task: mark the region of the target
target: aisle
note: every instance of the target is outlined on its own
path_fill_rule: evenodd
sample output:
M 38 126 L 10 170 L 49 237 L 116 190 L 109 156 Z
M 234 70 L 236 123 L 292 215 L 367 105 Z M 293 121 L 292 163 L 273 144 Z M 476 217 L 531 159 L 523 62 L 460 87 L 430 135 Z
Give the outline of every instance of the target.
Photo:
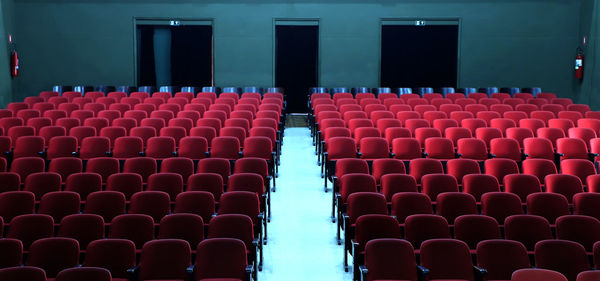
M 259 281 L 305 280 L 315 280 L 348 281 L 352 279 L 351 273 L 344 273 L 342 262 L 343 246 L 338 246 L 335 239 L 336 229 L 330 219 L 331 207 L 331 193 L 323 193 L 323 180 L 320 176 L 320 168 L 316 164 L 316 158 L 311 141 L 310 133 L 308 128 L 287 128 L 285 132 L 285 136 L 281 164 L 277 181 L 277 192 L 273 193 L 271 203 L 273 208 L 272 219 L 268 227 L 269 242 L 265 247 L 264 258 L 265 262 L 263 270 L 258 277 Z

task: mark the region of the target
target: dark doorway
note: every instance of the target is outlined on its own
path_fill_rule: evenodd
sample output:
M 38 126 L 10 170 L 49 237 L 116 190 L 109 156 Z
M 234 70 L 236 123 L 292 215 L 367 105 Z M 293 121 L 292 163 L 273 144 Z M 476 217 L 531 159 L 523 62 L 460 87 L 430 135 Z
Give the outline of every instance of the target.
M 138 84 L 153 86 L 171 85 L 176 86 L 204 86 L 213 85 L 213 74 L 212 25 L 183 25 L 179 26 L 157 25 L 138 25 L 137 55 L 138 63 Z
M 275 87 L 284 87 L 287 98 L 287 111 L 291 113 L 299 113 L 306 112 L 307 97 L 309 88 L 314 87 L 318 85 L 318 38 L 319 31 L 317 26 L 281 25 L 276 25 L 275 71 Z
M 457 79 L 458 35 L 458 25 L 427 25 L 423 26 L 407 25 L 383 25 L 381 41 L 381 74 L 380 81 L 382 87 L 456 87 Z

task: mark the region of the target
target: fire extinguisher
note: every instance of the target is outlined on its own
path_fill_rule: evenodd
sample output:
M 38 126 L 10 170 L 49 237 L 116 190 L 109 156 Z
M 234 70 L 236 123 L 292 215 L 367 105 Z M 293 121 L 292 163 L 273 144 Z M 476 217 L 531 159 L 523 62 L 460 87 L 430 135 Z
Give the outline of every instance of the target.
M 16 46 L 14 43 L 13 39 L 12 34 L 9 34 L 8 39 L 10 54 L 10 73 L 12 77 L 17 77 L 19 74 L 19 62 L 18 55 L 16 50 Z
M 583 79 L 584 63 L 584 57 L 582 49 L 578 47 L 577 51 L 578 53 L 575 60 L 575 78 L 578 79 Z
M 13 50 L 11 53 L 11 76 L 13 77 L 17 77 L 19 74 L 19 62 L 18 55 L 16 50 Z

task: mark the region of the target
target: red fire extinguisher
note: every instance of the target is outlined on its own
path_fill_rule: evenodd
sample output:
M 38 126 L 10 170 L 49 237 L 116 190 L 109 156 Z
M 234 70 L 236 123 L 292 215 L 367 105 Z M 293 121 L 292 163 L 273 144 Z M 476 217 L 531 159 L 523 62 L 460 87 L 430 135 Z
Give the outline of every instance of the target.
M 19 74 L 19 62 L 18 55 L 16 49 L 16 45 L 14 44 L 12 34 L 9 34 L 8 39 L 10 51 L 10 65 L 11 69 L 10 72 L 12 77 L 17 77 Z
M 577 51 L 578 53 L 575 60 L 575 78 L 579 79 L 583 79 L 584 63 L 584 57 L 582 49 L 578 47 Z
M 18 55 L 15 49 L 11 53 L 11 76 L 13 77 L 17 77 L 19 74 L 19 62 Z

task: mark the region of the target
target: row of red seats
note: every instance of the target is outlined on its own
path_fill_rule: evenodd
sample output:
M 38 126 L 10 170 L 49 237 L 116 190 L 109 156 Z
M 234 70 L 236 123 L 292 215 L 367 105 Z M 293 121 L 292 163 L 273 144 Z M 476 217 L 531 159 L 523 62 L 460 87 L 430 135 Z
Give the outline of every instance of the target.
M 137 98 L 143 100 L 150 97 L 159 98 L 165 100 L 165 101 L 172 97 L 181 98 L 185 98 L 189 100 L 202 97 L 214 100 L 219 96 L 236 99 L 243 98 L 254 98 L 258 99 L 271 98 L 283 99 L 282 93 L 272 92 L 268 92 L 263 95 L 259 93 L 246 92 L 240 95 L 232 92 L 224 92 L 218 95 L 212 92 L 200 92 L 196 94 L 189 92 L 178 92 L 174 95 L 170 92 L 155 92 L 151 95 L 147 92 L 132 92 L 128 95 L 124 92 L 111 92 L 107 93 L 95 91 L 87 92 L 83 96 L 81 92 L 71 91 L 67 91 L 62 93 L 62 97 L 67 98 L 68 102 L 81 97 L 88 98 L 94 101 L 105 97 L 112 98 L 118 101 L 128 97 Z M 50 91 L 41 91 L 38 97 L 34 97 L 26 98 L 25 102 L 30 103 L 34 103 L 42 101 L 49 101 L 53 98 L 61 96 L 60 92 Z
M 185 117 L 179 118 L 173 118 L 167 121 L 161 118 L 142 118 L 139 122 L 132 118 L 117 118 L 112 121 L 112 127 L 110 120 L 102 117 L 96 118 L 88 118 L 81 122 L 74 118 L 62 118 L 57 120 L 56 125 L 51 125 L 50 119 L 30 119 L 27 126 L 17 125 L 22 123 L 20 118 L 12 118 L 8 117 L 0 119 L 0 126 L 6 127 L 7 135 L 14 143 L 20 136 L 43 136 L 47 143 L 52 137 L 69 135 L 76 137 L 80 141 L 87 136 L 106 136 L 113 139 L 119 136 L 138 136 L 146 139 L 151 136 L 171 136 L 177 139 L 187 136 L 204 136 L 200 128 L 206 127 L 214 129 L 212 136 L 223 135 L 222 129 L 236 127 L 244 129 L 243 136 L 246 136 L 251 129 L 261 127 L 269 127 L 276 131 L 280 128 L 274 116 L 278 116 L 275 112 L 261 111 L 257 119 L 235 118 L 224 119 L 207 117 L 198 119 L 195 124 L 192 118 Z M 147 128 L 143 130 L 153 129 L 152 132 L 140 132 L 138 127 Z M 75 121 L 71 125 L 64 121 Z M 44 124 L 37 124 L 37 121 L 43 121 Z M 213 111 L 217 113 L 225 113 L 221 111 Z
M 183 280 L 208 280 L 226 278 L 230 280 L 251 281 L 256 274 L 251 262 L 247 257 L 248 249 L 242 240 L 235 238 L 213 238 L 207 239 L 193 246 L 195 250 L 195 262 L 192 263 L 192 247 L 187 241 L 178 239 L 158 239 L 147 242 L 142 249 L 139 262 L 136 262 L 136 254 L 131 241 L 120 239 L 108 239 L 96 240 L 92 242 L 84 258 L 80 256 L 80 246 L 76 239 L 60 237 L 39 239 L 32 244 L 31 251 L 24 262 L 25 266 L 17 266 L 0 269 L 0 280 L 17 280 L 40 281 L 50 280 L 65 281 L 83 280 L 94 281 L 126 280 L 137 279 L 146 280 L 164 278 Z M 14 252 L 5 252 L 9 258 L 22 260 L 17 251 L 19 245 L 10 240 L 3 240 L 3 245 Z M 80 258 L 84 261 L 80 265 Z
M 262 220 L 263 214 L 261 200 L 254 191 L 231 191 L 223 193 L 218 203 L 218 209 L 214 197 L 209 191 L 188 191 L 180 193 L 175 198 L 171 200 L 168 193 L 160 191 L 142 191 L 134 193 L 125 201 L 125 196 L 122 192 L 106 190 L 93 192 L 89 194 L 83 208 L 84 212 L 100 215 L 109 223 L 114 222 L 115 217 L 126 213 L 131 214 L 147 214 L 156 224 L 164 217 L 171 213 L 190 212 L 201 216 L 208 223 L 217 210 L 221 213 L 238 211 L 249 216 L 261 231 L 266 229 L 266 220 Z M 53 218 L 58 222 L 66 216 L 80 212 L 80 198 L 77 193 L 68 191 L 49 192 L 42 197 L 37 212 Z M 32 193 L 27 191 L 9 191 L 0 195 L 7 207 L 3 207 L 3 214 L 8 224 L 12 224 L 13 220 L 20 215 L 33 214 L 35 207 L 32 200 Z M 198 206 L 189 205 L 194 203 Z
M 359 93 L 354 96 L 350 93 L 336 93 L 332 95 L 325 93 L 316 93 L 311 95 L 309 104 L 310 108 L 314 108 L 319 105 L 326 104 L 334 104 L 338 106 L 345 104 L 358 104 L 364 106 L 371 104 L 382 104 L 389 106 L 396 104 L 407 104 L 411 106 L 429 104 L 438 106 L 444 104 L 459 104 L 463 106 L 467 104 L 482 104 L 486 105 L 503 104 L 514 106 L 521 104 L 531 104 L 539 106 L 547 104 L 557 104 L 566 107 L 573 104 L 572 100 L 568 98 L 558 98 L 554 93 L 544 93 L 534 96 L 529 93 L 518 93 L 513 97 L 505 93 L 495 93 L 490 96 L 484 93 L 472 93 L 467 96 L 461 93 L 450 93 L 445 96 L 437 93 L 428 93 L 421 96 L 417 94 L 403 94 L 399 96 L 393 93 L 383 93 L 376 96 L 371 93 Z
M 377 98 L 381 100 L 390 99 L 397 99 L 399 98 L 405 100 L 417 98 L 422 98 L 430 101 L 436 98 L 447 98 L 453 100 L 466 97 L 478 100 L 484 98 L 493 98 L 501 100 L 512 98 L 519 98 L 525 100 L 536 98 L 545 99 L 549 101 L 558 97 L 553 93 L 539 93 L 535 96 L 530 93 L 517 93 L 512 96 L 507 93 L 494 93 L 490 95 L 483 93 L 471 93 L 467 95 L 463 93 L 447 93 L 445 96 L 439 93 L 426 93 L 421 96 L 421 95 L 413 93 L 408 94 L 384 93 L 380 93 L 376 96 L 372 93 L 367 93 L 363 92 L 353 95 L 350 93 L 339 93 L 337 92 L 332 95 L 328 93 L 315 93 L 311 94 L 311 102 L 316 99 L 325 98 L 333 99 L 352 98 L 359 100 L 366 98 Z
M 394 138 L 391 142 L 381 137 L 363 137 L 357 142 L 355 138 L 344 136 L 331 137 L 324 142 L 324 150 L 328 151 L 323 154 L 322 158 L 336 159 L 350 157 L 359 157 L 364 159 L 393 158 L 407 160 L 424 157 L 445 160 L 457 158 L 471 159 L 481 161 L 491 158 L 506 158 L 518 161 L 526 159 L 544 159 L 553 160 L 576 159 L 589 159 L 593 161 L 594 157 L 600 150 L 600 138 L 590 138 L 588 144 L 583 138 L 573 137 L 556 139 L 556 146 L 553 146 L 551 141 L 545 138 L 535 137 L 526 137 L 521 139 L 513 135 L 507 138 L 497 137 L 492 137 L 483 130 L 479 129 L 480 135 L 476 138 L 460 138 L 453 142 L 451 138 L 446 138 L 435 135 L 428 135 L 427 132 L 418 130 L 415 138 L 405 137 Z M 327 149 L 330 146 L 334 148 Z
M 406 173 L 407 170 L 415 179 L 418 184 L 421 184 L 421 179 L 424 175 L 434 173 L 444 173 L 444 171 L 456 177 L 459 184 L 462 183 L 463 176 L 470 174 L 483 172 L 487 174 L 495 176 L 502 185 L 504 176 L 521 172 L 526 174 L 535 175 L 541 183 L 544 183 L 544 178 L 548 175 L 557 173 L 557 167 L 553 161 L 546 159 L 526 159 L 520 163 L 514 160 L 505 158 L 498 158 L 488 159 L 481 162 L 471 159 L 451 159 L 447 161 L 443 161 L 438 159 L 420 158 L 410 160 L 405 162 L 399 159 L 383 158 L 372 160 L 372 172 L 375 177 L 378 184 L 381 182 L 381 177 L 387 173 Z M 366 159 L 352 158 L 342 158 L 337 160 L 331 165 L 332 169 L 326 180 L 332 180 L 336 189 L 335 180 L 344 174 L 353 172 L 358 173 L 369 173 L 369 163 Z M 573 175 L 578 177 L 582 183 L 586 184 L 588 176 L 597 174 L 596 168 L 593 162 L 583 159 L 567 159 L 562 161 L 560 167 L 562 173 Z
M 267 137 L 261 136 L 243 137 L 243 143 L 237 137 L 227 136 L 214 137 L 209 145 L 206 138 L 197 136 L 183 137 L 178 141 L 174 137 L 167 136 L 149 137 L 145 143 L 142 138 L 135 136 L 124 136 L 115 138 L 112 142 L 110 138 L 103 136 L 84 138 L 79 146 L 76 138 L 71 136 L 52 137 L 46 149 L 43 137 L 34 136 L 23 136 L 16 141 L 14 149 L 10 149 L 10 139 L 1 137 L 0 140 L 3 144 L 5 156 L 9 155 L 13 159 L 41 156 L 49 160 L 62 157 L 78 157 L 85 160 L 100 157 L 112 157 L 123 159 L 143 156 L 162 159 L 180 156 L 196 160 L 210 157 L 225 158 L 233 160 L 243 157 L 259 157 L 269 160 L 276 158 L 272 140 Z
M 207 110 L 211 104 L 230 104 L 230 111 L 240 100 L 244 100 L 239 104 L 255 105 L 255 109 L 262 104 L 276 104 L 284 107 L 284 96 L 280 93 L 267 93 L 263 96 L 257 93 L 245 93 L 240 96 L 236 93 L 221 93 L 218 97 L 215 93 L 207 92 L 202 92 L 197 94 L 186 92 L 177 92 L 174 97 L 170 92 L 159 92 L 151 94 L 144 92 L 132 92 L 129 96 L 125 93 L 121 92 L 112 92 L 105 96 L 103 92 L 88 92 L 83 98 L 80 92 L 65 92 L 62 96 L 58 96 L 58 92 L 50 92 L 56 96 L 48 97 L 45 94 L 49 92 L 42 92 L 40 97 L 26 97 L 22 103 L 16 102 L 11 103 L 6 107 L 16 116 L 17 111 L 29 109 L 36 109 L 40 111 L 59 109 L 61 104 L 75 104 L 79 105 L 79 109 L 83 109 L 86 104 L 98 104 L 93 106 L 87 106 L 92 110 L 96 111 L 100 108 L 109 109 L 112 104 L 128 104 L 132 110 L 135 105 L 143 103 L 155 105 L 155 110 L 163 104 L 174 104 L 179 105 L 179 110 L 183 109 L 186 104 L 204 104 Z M 72 110 L 73 106 L 61 106 L 67 110 Z M 122 106 L 115 106 L 114 109 L 122 109 Z M 165 106 L 165 108 L 171 109 L 176 107 Z M 226 98 L 234 101 L 233 104 Z
M 25 157 L 14 160 L 8 171 L 14 173 L 14 177 L 24 183 L 29 175 L 34 173 L 51 172 L 58 174 L 64 183 L 70 175 L 83 172 L 99 174 L 105 185 L 111 175 L 119 173 L 134 173 L 140 175 L 143 182 L 147 183 L 149 177 L 158 172 L 179 174 L 186 185 L 188 179 L 194 172 L 201 173 L 215 173 L 221 176 L 225 185 L 227 185 L 229 176 L 233 173 L 253 173 L 261 175 L 267 185 L 269 181 L 269 175 L 266 160 L 253 157 L 246 157 L 233 162 L 223 158 L 208 158 L 202 159 L 195 163 L 191 159 L 182 157 L 170 158 L 159 161 L 153 158 L 145 157 L 130 158 L 121 163 L 117 158 L 101 157 L 88 160 L 84 168 L 82 159 L 71 157 L 58 158 L 51 160 L 47 170 L 45 161 L 38 157 Z M 7 172 L 5 161 L 0 160 L 0 172 Z M 8 181 L 5 186 L 10 187 L 11 185 Z
M 380 159 L 374 160 L 370 168 L 366 160 L 351 158 L 337 160 L 336 172 L 333 178 L 334 192 L 333 207 L 337 205 L 336 196 L 340 196 L 344 204 L 348 195 L 357 191 L 381 191 L 389 203 L 394 194 L 400 192 L 415 192 L 420 191 L 427 194 L 434 201 L 438 194 L 442 192 L 455 192 L 461 190 L 474 196 L 478 203 L 483 193 L 504 190 L 518 195 L 524 203 L 527 196 L 532 193 L 545 191 L 562 194 L 571 202 L 574 195 L 585 191 L 596 193 L 600 190 L 600 175 L 596 175 L 596 169 L 592 163 L 586 160 L 574 159 L 563 161 L 562 173 L 558 173 L 556 167 L 552 161 L 543 159 L 530 159 L 523 161 L 521 169 L 514 160 L 506 159 L 491 159 L 484 162 L 483 167 L 483 175 L 480 164 L 473 160 L 463 159 L 456 159 L 447 161 L 445 168 L 439 160 L 431 159 L 415 159 L 410 161 L 408 175 L 403 161 L 392 159 Z M 348 174 L 353 176 L 342 181 Z
M 476 252 L 476 262 L 473 262 L 465 243 L 458 240 L 446 239 L 432 239 L 424 242 L 420 254 L 420 262 L 417 262 L 412 246 L 405 240 L 390 238 L 378 238 L 367 242 L 364 251 L 364 265 L 360 269 L 362 280 L 367 281 L 386 279 L 418 281 L 422 277 L 434 279 L 473 280 L 500 280 L 523 281 L 541 280 L 548 281 L 591 281 L 600 279 L 600 271 L 593 271 L 581 246 L 574 242 L 562 240 L 543 240 L 536 244 L 534 258 L 536 269 L 532 268 L 531 261 L 523 245 L 517 241 L 505 240 L 486 240 L 478 244 Z M 600 266 L 600 249 L 595 256 L 595 267 Z

